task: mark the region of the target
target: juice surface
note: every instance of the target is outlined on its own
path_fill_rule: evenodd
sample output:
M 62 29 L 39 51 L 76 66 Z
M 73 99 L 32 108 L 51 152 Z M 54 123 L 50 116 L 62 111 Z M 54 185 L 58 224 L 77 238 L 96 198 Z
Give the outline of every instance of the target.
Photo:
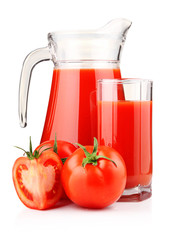
M 46 119 L 42 136 L 41 142 L 51 139 L 55 139 L 55 131 L 58 139 L 68 141 L 72 143 L 76 143 L 77 142 L 84 145 L 89 145 L 93 144 L 93 137 L 97 137 L 97 119 L 96 96 L 96 82 L 98 79 L 107 78 L 111 79 L 116 78 L 121 78 L 120 69 L 54 69 L 50 96 Z M 124 99 L 124 94 L 123 89 L 118 89 L 118 95 L 120 99 Z
M 99 143 L 108 146 L 115 148 L 122 156 L 126 164 L 127 170 L 127 180 L 126 189 L 135 187 L 139 185 L 146 186 L 151 183 L 152 171 L 152 106 L 152 101 L 123 101 L 109 102 L 99 101 L 98 104 L 98 135 Z

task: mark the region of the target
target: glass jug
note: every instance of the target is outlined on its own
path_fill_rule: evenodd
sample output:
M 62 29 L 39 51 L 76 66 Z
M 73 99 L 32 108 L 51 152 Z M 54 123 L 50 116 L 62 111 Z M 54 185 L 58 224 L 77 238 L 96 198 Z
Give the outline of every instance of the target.
M 42 135 L 41 142 L 52 139 L 57 135 L 57 139 L 74 143 L 78 142 L 84 145 L 91 145 L 93 142 L 93 137 L 97 137 L 97 119 L 96 96 L 96 81 L 103 78 L 112 79 L 121 77 L 119 65 L 122 50 L 126 37 L 127 32 L 131 25 L 131 21 L 124 19 L 116 19 L 111 21 L 106 25 L 98 30 L 67 32 L 53 32 L 48 34 L 48 39 L 49 43 L 47 47 L 38 49 L 30 53 L 26 58 L 23 65 L 20 82 L 19 93 L 19 115 L 21 128 L 27 126 L 27 110 L 28 94 L 32 70 L 37 63 L 47 60 L 52 60 L 54 64 L 53 76 L 49 101 L 46 118 Z M 123 99 L 124 95 L 123 88 L 118 86 L 117 91 L 119 99 Z

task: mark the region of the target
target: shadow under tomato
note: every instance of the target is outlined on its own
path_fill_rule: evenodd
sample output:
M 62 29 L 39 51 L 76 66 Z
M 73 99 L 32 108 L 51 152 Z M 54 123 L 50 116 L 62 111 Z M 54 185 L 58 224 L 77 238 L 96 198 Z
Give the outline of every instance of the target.
M 99 211 L 97 212 L 102 211 L 100 212 L 107 211 L 112 211 L 112 205 L 102 208 L 94 208 L 84 207 L 74 204 L 73 208 L 74 208 L 78 210 L 89 211 L 94 212 L 96 212 Z
M 61 199 L 56 205 L 48 209 L 45 209 L 45 211 L 53 209 L 56 209 L 67 206 L 73 203 L 68 199 Z

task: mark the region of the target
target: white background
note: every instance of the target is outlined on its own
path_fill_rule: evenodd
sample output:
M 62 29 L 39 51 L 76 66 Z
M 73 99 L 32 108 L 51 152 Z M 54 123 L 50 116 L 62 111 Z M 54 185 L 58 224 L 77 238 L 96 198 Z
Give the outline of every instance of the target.
M 0 144 L 1 148 L 0 187 L 0 239 L 112 239 L 153 239 L 158 237 L 166 239 L 173 239 L 172 226 L 173 205 L 172 201 L 173 195 L 173 122 L 172 106 L 173 100 L 173 63 L 172 59 L 173 53 L 173 24 L 172 1 L 148 0 L 143 1 L 135 0 L 97 0 L 76 0 L 36 1 L 11 0 L 1 1 L 0 8 L 0 111 Z M 23 153 L 12 147 L 16 145 L 27 148 L 30 134 L 32 138 L 34 147 L 39 144 L 45 117 L 51 83 L 53 64 L 49 62 L 44 62 L 37 65 L 33 72 L 29 97 L 28 124 L 27 129 L 20 129 L 18 121 L 18 91 L 20 74 L 23 60 L 30 51 L 47 45 L 47 33 L 56 30 L 90 29 L 100 27 L 116 17 L 121 17 L 129 19 L 133 22 L 128 34 L 122 57 L 121 66 L 122 76 L 148 78 L 154 81 L 153 143 L 154 151 L 153 197 L 140 203 L 116 203 L 103 210 L 90 210 L 82 209 L 74 205 L 62 206 L 56 209 L 47 211 L 36 211 L 28 209 L 19 201 L 12 183 L 12 168 L 14 161 Z

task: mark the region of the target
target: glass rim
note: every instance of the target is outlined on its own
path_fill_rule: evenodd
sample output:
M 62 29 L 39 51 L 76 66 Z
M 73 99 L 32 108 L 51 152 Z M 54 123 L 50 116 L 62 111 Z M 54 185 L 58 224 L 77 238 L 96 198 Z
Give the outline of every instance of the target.
M 153 81 L 149 79 L 135 78 L 117 78 L 113 79 L 105 78 L 106 79 L 101 79 L 97 80 L 97 83 L 110 84 L 108 83 L 115 84 L 113 83 L 118 84 L 127 84 L 142 83 L 148 83 L 153 84 Z

